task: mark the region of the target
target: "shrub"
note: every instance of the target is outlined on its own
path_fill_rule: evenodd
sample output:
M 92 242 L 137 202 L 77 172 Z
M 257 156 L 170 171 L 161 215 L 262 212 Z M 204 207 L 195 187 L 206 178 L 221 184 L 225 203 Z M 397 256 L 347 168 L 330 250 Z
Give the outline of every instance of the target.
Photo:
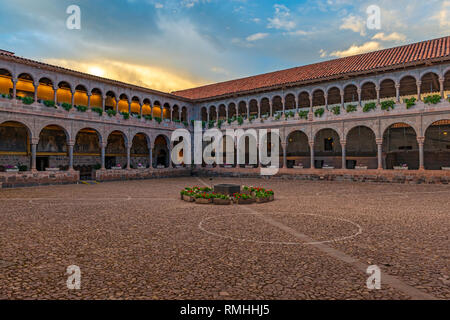
M 77 109 L 78 112 L 85 112 L 89 109 L 88 108 L 87 106 L 77 106 L 76 104 L 75 109 Z
M 215 121 L 214 120 L 210 120 L 208 123 L 208 128 L 213 128 L 215 124 Z
M 28 171 L 28 166 L 24 165 L 18 165 L 18 167 L 19 171 L 24 172 L 24 171 Z
M 281 114 L 279 113 L 275 115 L 275 120 L 280 120 L 281 116 Z
M 317 117 L 322 117 L 325 111 L 324 108 L 320 108 L 318 109 L 317 109 L 314 111 L 314 115 Z
M 238 124 L 241 125 L 243 124 L 244 120 L 242 116 L 238 116 L 237 119 Z
M 72 109 L 72 105 L 67 103 L 63 103 L 62 102 L 61 107 L 67 111 L 70 111 Z
M 331 112 L 335 115 L 339 115 L 341 112 L 341 107 L 339 106 L 335 106 L 331 108 Z
M 162 121 L 162 118 L 158 117 L 154 117 L 154 119 L 159 125 Z
M 404 103 L 406 104 L 406 108 L 409 109 L 416 105 L 417 98 L 413 97 L 409 99 L 404 99 Z
M 23 103 L 27 105 L 29 105 L 33 103 L 34 102 L 34 98 L 30 97 L 24 97 L 22 100 Z
M 219 121 L 218 119 L 217 127 L 220 129 L 221 128 L 223 123 L 224 123 L 224 120 L 220 119 Z
M 150 121 L 153 119 L 152 115 L 144 115 L 144 119 Z
M 93 168 L 95 170 L 100 170 L 101 168 L 101 164 L 98 163 L 94 165 Z
M 393 110 L 395 107 L 395 101 L 391 100 L 389 100 L 381 102 L 381 109 L 386 111 Z
M 106 109 L 106 112 L 109 117 L 116 116 L 116 111 L 112 109 L 108 109 L 107 111 Z
M 368 112 L 372 110 L 375 110 L 376 108 L 376 103 L 374 102 L 370 102 L 372 103 L 366 103 L 363 108 L 363 112 Z
M 425 102 L 423 103 L 430 104 L 436 104 L 440 102 L 441 102 L 442 97 L 439 95 L 433 95 L 425 97 L 423 101 Z
M 298 113 L 300 118 L 303 119 L 308 119 L 308 116 L 309 112 L 307 111 L 299 111 L 299 113 Z
M 47 100 L 43 101 L 43 104 L 47 107 L 52 107 L 56 108 L 55 102 L 50 100 Z
M 349 104 L 351 105 L 347 105 L 346 107 L 346 111 L 347 113 L 356 112 L 357 110 L 357 105 Z
M 187 127 L 189 126 L 187 125 L 189 125 L 187 121 L 183 121 L 184 126 Z
M 95 107 L 91 109 L 92 111 L 98 113 L 99 116 L 102 116 L 103 112 L 102 108 Z
M 127 112 L 122 112 L 121 115 L 122 115 L 124 120 L 128 120 L 130 116 L 131 115 Z

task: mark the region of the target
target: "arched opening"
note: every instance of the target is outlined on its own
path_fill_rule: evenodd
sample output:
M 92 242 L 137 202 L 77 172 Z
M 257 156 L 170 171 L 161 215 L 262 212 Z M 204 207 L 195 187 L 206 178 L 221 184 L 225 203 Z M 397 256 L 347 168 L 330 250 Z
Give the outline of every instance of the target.
M 161 135 L 159 135 L 155 140 L 153 152 L 153 159 L 154 165 L 158 168 L 164 168 L 169 167 L 170 162 L 170 157 L 168 145 L 168 140 L 165 136 Z
M 291 110 L 291 111 L 296 109 L 296 105 L 295 96 L 292 94 L 287 94 L 285 98 L 285 110 Z
M 30 168 L 30 136 L 29 129 L 21 123 L 17 122 L 9 121 L 0 124 L 0 172 L 4 172 L 10 170 L 28 171 Z
M 402 100 L 412 98 L 412 97 L 417 98 L 417 85 L 416 80 L 414 77 L 410 76 L 404 76 L 400 81 L 400 87 L 399 91 L 400 97 Z
M 39 85 L 37 88 L 37 98 L 38 100 L 47 101 L 53 101 L 54 99 L 54 95 L 53 82 L 48 78 L 43 77 L 39 81 Z
M 187 122 L 188 120 L 188 116 L 187 109 L 188 108 L 184 107 L 182 109 L 182 114 L 181 118 L 182 116 L 181 121 L 183 122 Z
M 305 91 L 304 91 L 300 93 L 299 96 L 298 102 L 299 108 L 300 109 L 310 108 L 310 102 L 309 93 Z
M 417 139 L 415 130 L 412 127 L 405 123 L 395 123 L 385 130 L 383 137 L 383 152 L 386 169 L 391 169 L 403 167 L 415 170 L 419 169 L 419 153 Z
M 58 84 L 57 95 L 57 103 L 60 104 L 64 103 L 71 104 L 72 102 L 72 95 L 71 88 L 70 84 L 64 81 L 63 81 Z
M 396 91 L 395 82 L 391 79 L 384 79 L 380 84 L 380 100 L 384 99 L 388 100 L 389 99 L 396 98 Z
M 176 156 L 176 163 L 179 163 L 174 167 L 186 167 L 186 165 L 188 164 L 184 163 L 184 148 L 180 150 Z M 174 147 L 181 143 L 183 143 L 183 137 L 179 136 L 178 140 L 174 141 L 173 144 Z M 172 159 L 172 162 L 175 163 L 174 159 Z
M 372 102 L 377 101 L 377 94 L 376 87 L 375 83 L 371 82 L 367 82 L 363 84 L 361 88 L 361 101 L 368 102 Z
M 108 169 L 121 167 L 120 168 L 127 168 L 127 152 L 126 145 L 127 145 L 125 136 L 122 132 L 118 131 L 112 131 L 108 137 L 107 144 L 105 152 L 105 168 Z
M 74 100 L 74 104 L 78 106 L 88 106 L 88 99 L 87 90 L 85 86 L 81 85 L 77 85 L 75 89 Z
M 214 123 L 217 119 L 217 113 L 216 108 L 215 106 L 211 106 L 209 110 L 209 119 L 210 121 L 214 121 Z
M 358 102 L 358 91 L 356 86 L 352 84 L 348 85 L 344 88 L 344 103 L 351 103 Z
M 155 101 L 154 103 L 153 110 L 153 117 L 158 120 L 158 119 L 162 120 L 162 110 L 161 103 L 159 101 Z
M 219 119 L 222 120 L 226 120 L 226 106 L 223 104 L 222 103 L 219 107 Z
M 282 113 L 283 109 L 283 107 L 282 98 L 279 96 L 275 96 L 272 100 L 272 112 L 273 112 L 272 116 L 275 116 Z
M 316 135 L 314 141 L 315 168 L 321 169 L 322 168 L 342 168 L 342 148 L 340 142 L 340 138 L 338 134 L 335 130 L 327 128 L 319 131 Z
M 126 94 L 122 94 L 119 96 L 118 111 L 121 113 L 129 113 L 129 102 L 128 97 Z
M 318 89 L 313 92 L 313 107 L 320 107 L 325 106 L 325 96 L 323 90 Z
M 173 107 L 172 114 L 172 120 L 176 122 L 180 122 L 180 111 L 179 106 L 175 104 Z
M 167 103 L 165 103 L 163 107 L 163 119 L 169 119 L 170 121 L 171 110 L 171 106 Z
M 146 116 L 151 115 L 151 101 L 147 98 L 146 97 L 143 101 L 142 110 L 142 115 Z
M 445 120 L 441 120 L 434 123 L 429 127 L 427 129 L 425 133 L 424 154 L 424 163 L 425 169 L 432 170 L 438 170 L 450 168 L 450 118 Z
M 247 108 L 246 103 L 245 101 L 241 101 L 240 103 L 239 101 L 239 116 L 240 116 L 245 119 L 247 118 Z
M 287 141 L 287 150 L 286 154 L 287 158 L 287 167 L 290 168 L 296 167 L 299 168 L 310 168 L 310 150 L 309 141 L 307 135 L 303 132 L 298 130 L 289 134 Z
M 270 115 L 270 102 L 268 98 L 263 98 L 261 101 L 261 107 L 260 105 L 261 111 L 261 117 L 269 117 Z
M 236 117 L 236 112 L 237 112 L 235 103 L 230 103 L 228 107 L 228 118 L 231 119 Z
M 253 99 L 249 101 L 249 109 L 250 117 L 254 118 L 255 120 L 258 116 L 258 105 L 257 100 Z
M 114 92 L 110 91 L 108 91 L 106 95 L 105 104 L 105 110 L 116 110 L 117 101 L 116 100 L 116 96 Z
M 335 110 L 335 114 L 340 114 L 341 112 L 340 107 L 341 109 L 341 94 L 340 89 L 336 87 L 333 87 L 329 89 L 327 93 L 327 104 L 328 110 L 332 110 L 332 108 L 339 108 Z
M 132 115 L 136 116 L 140 115 L 141 111 L 140 99 L 138 97 L 134 96 L 131 101 L 130 108 L 130 110 Z
M 208 114 L 207 109 L 206 107 L 202 107 L 201 110 L 201 120 L 206 122 L 207 120 L 208 122 Z
M 102 97 L 102 93 L 100 89 L 96 88 L 95 88 L 91 90 L 90 107 L 93 108 L 98 108 L 102 109 L 103 108 Z
M 10 95 L 12 96 L 13 92 L 13 88 L 12 75 L 8 70 L 4 69 L 0 69 L 0 94 L 5 96 Z
M 131 156 L 131 161 L 130 168 L 146 168 L 150 167 L 150 156 L 149 139 L 147 135 L 143 133 L 139 133 L 134 136 L 130 152 Z
M 444 76 L 444 96 L 450 103 L 450 71 L 447 71 Z
M 95 179 L 95 170 L 101 169 L 101 157 L 100 136 L 98 132 L 94 129 L 88 128 L 84 128 L 77 133 L 75 141 L 74 150 L 74 169 L 80 172 L 80 180 L 90 180 Z
M 39 136 L 39 142 L 37 146 L 36 163 L 36 167 L 38 171 L 55 170 L 69 170 L 69 162 L 67 140 L 67 136 L 66 132 L 62 127 L 55 125 L 49 125 L 42 129 Z
M 422 76 L 421 81 L 421 94 L 423 94 L 423 98 L 424 97 L 432 95 L 440 95 L 440 88 L 439 77 L 435 73 L 429 72 Z
M 19 75 L 18 80 L 16 86 L 16 96 L 19 97 L 29 97 L 34 98 L 34 93 L 35 89 L 33 81 L 33 79 L 29 74 L 23 73 Z
M 377 169 L 378 167 L 377 149 L 376 138 L 375 133 L 369 128 L 365 126 L 358 126 L 353 128 L 348 132 L 346 142 L 346 169 L 354 169 L 357 167 L 367 167 L 367 169 Z

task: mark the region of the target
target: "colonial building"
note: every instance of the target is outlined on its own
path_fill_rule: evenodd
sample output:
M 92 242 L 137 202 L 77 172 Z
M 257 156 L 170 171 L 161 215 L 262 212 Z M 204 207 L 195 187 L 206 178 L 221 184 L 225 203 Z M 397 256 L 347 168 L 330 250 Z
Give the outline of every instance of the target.
M 307 175 L 339 172 L 343 175 L 385 175 L 390 172 L 405 176 L 416 175 L 448 178 L 450 162 L 450 36 L 418 43 L 379 51 L 176 92 L 170 94 L 98 77 L 18 57 L 9 52 L 0 50 L 0 180 L 5 186 L 73 181 L 81 179 L 107 179 L 149 177 L 160 175 L 188 174 L 190 168 L 174 168 L 169 158 L 171 149 L 170 136 L 172 131 L 178 128 L 192 129 L 192 120 L 202 120 L 205 128 L 254 128 L 281 129 L 280 146 L 282 174 Z M 210 168 L 215 172 L 251 169 L 247 168 Z

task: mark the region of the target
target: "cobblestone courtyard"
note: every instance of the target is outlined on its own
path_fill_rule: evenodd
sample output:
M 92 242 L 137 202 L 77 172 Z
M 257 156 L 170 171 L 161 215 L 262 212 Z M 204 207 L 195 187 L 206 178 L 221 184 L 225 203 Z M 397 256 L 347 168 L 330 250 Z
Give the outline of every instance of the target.
M 450 185 L 413 185 L 237 179 L 180 178 L 106 183 L 95 185 L 72 185 L 0 190 L 0 299 L 343 299 L 406 299 L 415 298 L 450 299 L 450 241 Z M 277 200 L 271 203 L 246 206 L 204 206 L 179 201 L 179 191 L 186 186 L 220 183 L 229 182 L 273 188 Z M 382 269 L 381 290 L 368 290 L 366 286 L 367 275 L 364 270 L 370 265 L 377 265 Z M 81 290 L 68 291 L 66 269 L 70 264 L 81 267 Z

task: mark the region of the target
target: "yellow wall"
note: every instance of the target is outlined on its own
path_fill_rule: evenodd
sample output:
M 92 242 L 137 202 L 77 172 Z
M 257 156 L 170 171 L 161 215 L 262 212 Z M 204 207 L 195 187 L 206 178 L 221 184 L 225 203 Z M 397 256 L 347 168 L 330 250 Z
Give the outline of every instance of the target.
M 120 100 L 119 103 L 119 112 L 128 112 L 129 110 L 128 111 L 129 106 L 127 101 L 125 100 Z
M 153 115 L 154 117 L 158 117 L 161 118 L 161 110 L 159 106 L 154 106 L 153 109 Z
M 140 107 L 139 103 L 135 102 L 132 102 L 131 105 L 131 112 L 134 113 L 138 113 L 139 115 L 140 111 Z
M 98 108 L 102 108 L 102 96 L 97 94 L 92 94 L 91 97 L 90 104 L 91 108 L 95 107 Z
M 151 113 L 151 106 L 148 104 L 144 104 L 142 108 L 142 114 L 145 115 L 150 115 Z
M 166 118 L 170 119 L 170 113 L 168 109 L 164 109 L 163 112 L 163 118 L 166 119 Z
M 88 97 L 86 93 L 82 92 L 76 91 L 74 95 L 74 104 L 80 106 L 87 106 L 88 104 Z
M 113 107 L 114 111 L 116 106 L 116 102 L 115 98 L 112 98 L 108 96 L 105 102 L 105 106 Z
M 0 94 L 9 94 L 11 88 L 12 90 L 13 86 L 12 82 L 10 78 L 5 78 L 7 77 L 0 76 Z
M 71 99 L 72 95 L 70 91 L 71 90 L 65 89 L 58 89 L 57 92 L 57 102 L 62 103 L 71 103 Z
M 32 82 L 21 80 L 19 80 L 16 85 L 16 91 L 24 91 L 28 93 L 31 93 L 31 95 L 34 95 L 34 86 Z M 19 93 L 16 95 L 20 96 L 24 96 Z
M 54 99 L 54 91 L 52 87 L 53 86 L 50 86 L 41 84 L 38 86 L 37 93 L 37 98 L 42 100 L 46 100 L 53 101 Z

